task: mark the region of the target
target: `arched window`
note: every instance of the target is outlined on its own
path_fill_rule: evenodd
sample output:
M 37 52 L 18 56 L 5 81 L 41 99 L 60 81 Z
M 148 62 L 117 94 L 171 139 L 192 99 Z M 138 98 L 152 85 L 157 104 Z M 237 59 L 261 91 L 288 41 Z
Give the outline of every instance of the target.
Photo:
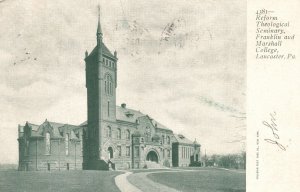
M 109 159 L 112 159 L 113 157 L 113 151 L 112 147 L 109 147 L 108 149 L 108 153 Z
M 117 139 L 121 139 L 121 129 L 119 127 L 117 130 Z
M 170 144 L 170 137 L 168 136 L 166 137 L 167 143 L 168 144 Z
M 68 132 L 65 136 L 65 154 L 68 155 L 69 155 L 69 136 Z
M 129 140 L 130 140 L 130 131 L 128 130 L 126 130 L 126 139 Z
M 50 139 L 50 134 L 48 131 L 45 136 L 45 142 L 46 150 L 46 154 L 48 154 L 49 155 L 51 150 Z
M 112 95 L 113 93 L 113 81 L 111 76 L 110 75 L 106 75 L 105 78 L 105 93 Z
M 162 135 L 162 144 L 166 143 L 165 142 L 165 137 L 166 136 Z
M 111 138 L 112 132 L 112 130 L 110 126 L 108 126 L 107 129 L 107 137 L 110 138 Z

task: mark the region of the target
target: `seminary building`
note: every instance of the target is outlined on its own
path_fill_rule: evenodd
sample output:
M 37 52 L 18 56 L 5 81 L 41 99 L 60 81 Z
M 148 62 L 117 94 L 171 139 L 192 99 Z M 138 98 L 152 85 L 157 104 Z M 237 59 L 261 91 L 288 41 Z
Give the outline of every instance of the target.
M 200 145 L 195 141 L 193 142 L 179 134 L 174 134 L 172 130 L 166 127 L 149 116 L 137 110 L 130 109 L 124 104 L 116 107 L 117 70 L 117 63 L 118 59 L 116 50 L 113 55 L 103 42 L 103 37 L 99 16 L 97 31 L 97 44 L 90 54 L 85 52 L 87 102 L 87 121 L 79 125 L 72 125 L 61 123 L 52 122 L 46 119 L 41 125 L 36 125 L 28 122 L 23 126 L 19 125 L 18 130 L 19 154 L 19 170 L 74 170 L 78 169 L 95 170 L 123 169 L 140 168 L 156 168 L 167 167 L 188 166 L 192 163 L 200 162 Z

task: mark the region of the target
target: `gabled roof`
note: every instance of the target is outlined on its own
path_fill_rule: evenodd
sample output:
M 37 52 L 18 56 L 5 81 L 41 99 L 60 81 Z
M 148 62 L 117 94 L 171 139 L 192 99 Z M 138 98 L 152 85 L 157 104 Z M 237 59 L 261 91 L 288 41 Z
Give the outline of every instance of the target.
M 44 122 L 40 125 L 38 125 L 27 122 L 26 123 L 30 128 L 31 126 L 31 136 L 36 137 L 42 137 L 43 129 L 48 126 L 51 126 L 52 128 L 53 133 L 53 137 L 57 137 L 57 138 L 61 137 L 62 138 L 61 132 L 65 131 L 66 129 L 71 131 L 70 139 L 78 139 L 76 135 L 75 131 L 77 132 L 78 129 L 82 129 L 82 127 L 74 125 L 60 123 L 47 121 Z M 23 135 L 24 130 L 24 126 L 21 126 L 20 124 L 19 129 L 20 133 L 22 133 L 18 136 L 22 137 Z
M 168 128 L 164 125 L 153 119 L 151 119 L 151 122 L 155 128 L 167 130 L 172 131 L 172 130 Z
M 173 131 L 162 124 L 158 122 L 146 115 L 139 111 L 131 109 L 126 107 L 116 106 L 116 120 L 121 121 L 132 123 L 136 123 L 136 120 L 140 117 L 148 117 L 150 121 L 155 128 L 163 129 L 166 130 L 171 131 Z M 79 125 L 80 126 L 85 126 L 87 125 L 87 121 L 84 122 Z
M 183 144 L 195 144 L 190 140 L 186 138 L 186 137 L 181 134 L 174 134 L 174 136 L 178 143 Z

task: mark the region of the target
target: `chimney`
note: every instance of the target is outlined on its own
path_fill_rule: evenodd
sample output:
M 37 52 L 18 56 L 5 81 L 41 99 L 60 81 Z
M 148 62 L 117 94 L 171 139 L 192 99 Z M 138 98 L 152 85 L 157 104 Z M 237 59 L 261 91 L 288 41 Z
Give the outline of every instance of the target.
M 122 108 L 126 108 L 126 103 L 122 103 L 121 106 Z

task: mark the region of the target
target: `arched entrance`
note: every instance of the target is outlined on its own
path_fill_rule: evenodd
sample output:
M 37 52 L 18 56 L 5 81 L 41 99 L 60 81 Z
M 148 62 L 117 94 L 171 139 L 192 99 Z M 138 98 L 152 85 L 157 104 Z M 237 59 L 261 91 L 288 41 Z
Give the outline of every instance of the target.
M 156 152 L 152 151 L 150 151 L 147 155 L 146 160 L 149 161 L 150 161 L 158 163 L 158 156 Z
M 108 147 L 108 155 L 109 159 L 112 159 L 113 157 L 113 151 L 112 147 Z

